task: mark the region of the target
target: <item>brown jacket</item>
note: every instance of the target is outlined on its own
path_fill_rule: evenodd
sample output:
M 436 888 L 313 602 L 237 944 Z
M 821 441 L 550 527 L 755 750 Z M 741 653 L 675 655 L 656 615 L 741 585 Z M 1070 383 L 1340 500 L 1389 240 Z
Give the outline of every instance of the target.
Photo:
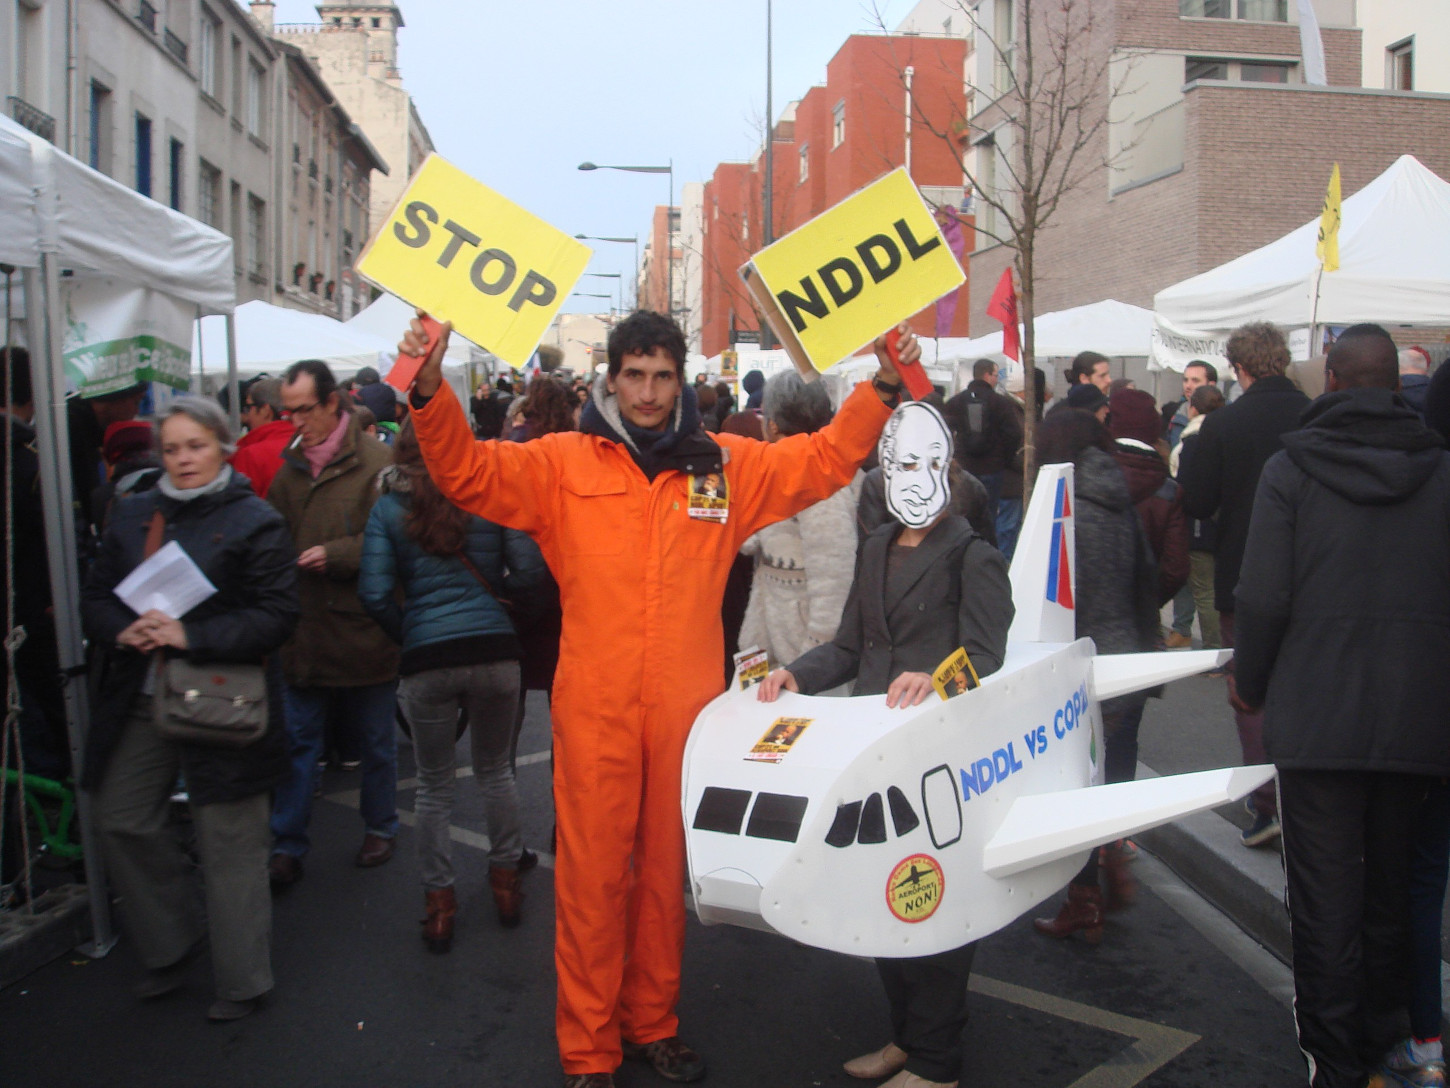
M 397 677 L 400 649 L 366 613 L 356 591 L 365 525 L 378 494 L 377 475 L 393 461 L 387 446 L 361 433 L 354 416 L 336 456 L 315 480 L 297 438 L 282 450 L 283 464 L 268 491 L 267 500 L 284 516 L 299 554 L 319 544 L 326 548 L 327 566 L 323 573 L 299 571 L 297 581 L 302 615 L 292 639 L 281 650 L 286 681 L 298 687 L 355 687 L 387 682 Z

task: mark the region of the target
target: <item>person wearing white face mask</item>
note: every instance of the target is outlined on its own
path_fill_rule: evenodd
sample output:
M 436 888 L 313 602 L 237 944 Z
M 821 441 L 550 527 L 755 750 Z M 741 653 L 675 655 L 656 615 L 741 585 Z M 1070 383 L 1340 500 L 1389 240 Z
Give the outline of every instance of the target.
M 758 689 L 761 701 L 774 702 L 782 689 L 814 695 L 854 679 L 856 697 L 885 694 L 887 707 L 911 707 L 934 695 L 931 672 L 959 648 L 964 648 L 977 678 L 994 672 L 1001 666 L 1014 613 L 1006 560 L 964 520 L 949 512 L 952 440 L 937 409 L 918 401 L 899 407 L 885 426 L 880 446 L 887 507 L 894 519 L 867 535 L 836 637 L 770 674 Z M 876 960 L 891 1009 L 892 1041 L 880 1049 L 846 1062 L 845 1072 L 860 1079 L 893 1076 L 885 1088 L 942 1088 L 956 1084 L 961 1072 L 967 986 L 975 943 L 933 956 Z

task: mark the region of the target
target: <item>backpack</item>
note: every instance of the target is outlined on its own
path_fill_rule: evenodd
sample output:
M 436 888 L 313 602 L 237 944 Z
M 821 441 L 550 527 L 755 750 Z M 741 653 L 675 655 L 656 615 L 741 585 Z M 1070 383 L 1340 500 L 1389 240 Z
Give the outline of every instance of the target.
M 959 453 L 971 456 L 982 456 L 991 452 L 993 444 L 993 436 L 990 429 L 989 403 L 974 390 L 968 389 L 966 393 L 967 401 L 962 417 L 961 428 L 957 443 Z

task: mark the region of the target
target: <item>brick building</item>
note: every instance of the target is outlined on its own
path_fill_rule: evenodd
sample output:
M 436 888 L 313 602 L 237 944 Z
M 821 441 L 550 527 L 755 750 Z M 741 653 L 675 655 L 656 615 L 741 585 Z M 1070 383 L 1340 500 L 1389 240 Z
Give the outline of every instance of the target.
M 897 166 L 905 165 L 930 202 L 957 207 L 964 197 L 962 170 L 951 135 L 951 123 L 964 112 L 963 73 L 968 60 L 969 41 L 959 36 L 902 35 L 850 36 L 827 65 L 827 80 L 787 108 L 774 130 L 773 238 L 782 236 Z M 738 269 L 764 242 L 762 203 L 764 151 L 750 163 L 720 163 L 704 190 L 700 264 L 701 350 L 711 356 L 730 346 L 732 329 L 758 336 L 757 318 L 738 279 Z M 930 307 L 912 321 L 919 333 L 935 335 L 935 311 Z M 950 334 L 967 334 L 967 306 L 959 306 Z M 908 80 L 915 109 L 908 116 Z
M 1095 166 L 1068 195 L 1037 243 L 1036 313 L 1110 299 L 1150 307 L 1154 292 L 1267 243 L 1318 215 L 1332 164 L 1339 161 L 1346 197 L 1373 179 L 1403 153 L 1413 154 L 1441 176 L 1450 176 L 1450 152 L 1442 136 L 1450 127 L 1450 96 L 1363 89 L 1361 34 L 1352 5 L 1339 0 L 1314 0 L 1322 31 L 1328 87 L 1306 85 L 1295 5 L 1271 0 L 1104 0 L 1094 8 L 1106 18 L 1096 44 L 1120 93 L 1102 104 L 1109 120 L 1085 155 Z M 994 156 L 1011 154 L 1010 100 L 978 96 L 986 104 L 971 118 L 969 164 L 984 189 L 991 183 Z M 978 329 L 996 327 L 983 316 L 993 285 L 1015 253 L 980 232 L 971 259 L 971 315 Z M 992 212 L 980 208 L 977 222 L 989 231 L 995 225 Z M 983 0 L 983 19 L 1009 0 Z M 977 85 L 989 86 L 991 76 L 979 67 Z

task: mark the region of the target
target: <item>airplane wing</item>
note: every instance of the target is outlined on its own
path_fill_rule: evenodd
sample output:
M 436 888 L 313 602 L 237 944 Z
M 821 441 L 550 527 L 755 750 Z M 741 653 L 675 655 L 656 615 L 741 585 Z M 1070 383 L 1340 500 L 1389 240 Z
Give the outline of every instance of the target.
M 1205 650 L 1201 651 L 1153 652 L 1122 654 L 1099 654 L 1093 658 L 1091 673 L 1092 697 L 1100 701 L 1146 689 L 1174 680 L 1197 674 L 1227 663 L 1234 656 L 1231 650 Z
M 1238 800 L 1274 777 L 1275 767 L 1268 765 L 1214 770 L 1018 797 L 996 832 L 983 848 L 983 872 L 999 879 L 1058 860 L 1086 849 L 1198 812 Z

